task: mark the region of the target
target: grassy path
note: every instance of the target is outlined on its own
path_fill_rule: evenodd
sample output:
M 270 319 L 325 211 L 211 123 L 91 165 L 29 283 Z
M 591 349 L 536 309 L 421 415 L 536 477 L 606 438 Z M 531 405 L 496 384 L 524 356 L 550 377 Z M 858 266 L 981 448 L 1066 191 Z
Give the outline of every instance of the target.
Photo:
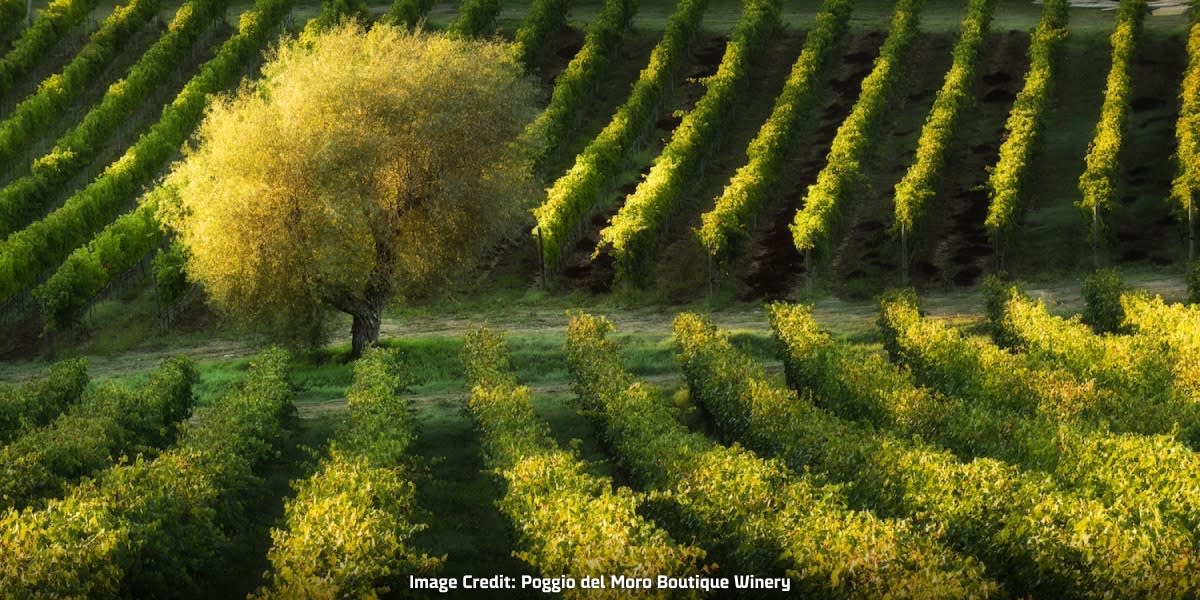
M 452 345 L 471 324 L 486 324 L 513 337 L 528 339 L 548 354 L 562 346 L 567 321 L 566 310 L 575 308 L 606 315 L 630 335 L 641 339 L 645 345 L 665 344 L 669 340 L 672 320 L 678 312 L 689 310 L 709 313 L 720 328 L 766 338 L 768 330 L 761 303 L 736 303 L 712 310 L 702 304 L 625 308 L 609 300 L 549 298 L 532 300 L 492 301 L 485 305 L 464 299 L 392 311 L 383 321 L 382 338 L 420 343 Z M 267 342 L 255 337 L 215 334 L 206 338 L 151 335 L 137 347 L 114 355 L 86 355 L 94 378 L 118 377 L 146 371 L 168 356 L 184 354 L 201 364 L 237 362 L 252 355 Z M 836 334 L 874 340 L 877 308 L 872 300 L 844 300 L 820 293 L 811 303 L 818 321 L 830 327 Z M 964 326 L 983 319 L 983 297 L 978 288 L 922 291 L 922 307 L 932 315 Z M 1026 288 L 1031 295 L 1045 299 L 1051 310 L 1059 315 L 1077 312 L 1083 307 L 1078 280 L 1031 281 Z M 1180 301 L 1187 294 L 1179 276 L 1168 272 L 1147 270 L 1122 273 L 1128 286 L 1163 295 L 1167 301 Z M 46 367 L 45 358 L 0 363 L 0 383 L 21 382 Z M 348 344 L 349 322 L 336 325 L 333 346 Z M 538 381 L 547 382 L 555 378 L 551 372 Z M 563 372 L 561 382 L 569 380 Z

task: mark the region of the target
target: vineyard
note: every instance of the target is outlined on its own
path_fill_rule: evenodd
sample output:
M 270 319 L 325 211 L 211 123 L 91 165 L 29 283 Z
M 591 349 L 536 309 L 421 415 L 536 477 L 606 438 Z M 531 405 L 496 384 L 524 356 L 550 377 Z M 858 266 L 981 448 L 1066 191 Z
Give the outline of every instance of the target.
M 476 326 L 434 348 L 397 339 L 337 367 L 273 349 L 238 364 L 235 375 L 213 388 L 193 361 L 173 357 L 148 373 L 91 383 L 84 361 L 65 360 L 21 386 L 0 391 L 5 455 L 0 584 L 15 595 L 195 596 L 320 597 L 407 593 L 442 585 L 467 597 L 489 577 L 512 597 L 533 597 L 552 587 L 566 597 L 623 597 L 639 587 L 658 597 L 699 597 L 724 585 L 754 597 L 785 589 L 825 597 L 1094 597 L 1193 597 L 1200 587 L 1196 417 L 1197 309 L 1115 283 L 1087 301 L 1088 316 L 1109 302 L 1121 308 L 1120 333 L 1099 332 L 1077 320 L 1051 315 L 1017 285 L 993 281 L 975 301 L 989 307 L 985 335 L 924 314 L 912 289 L 892 291 L 880 300 L 872 342 L 830 334 L 806 304 L 773 303 L 737 333 L 718 329 L 707 316 L 681 312 L 669 336 L 653 345 L 668 361 L 650 368 L 622 345 L 645 343 L 605 318 L 574 311 L 536 342 Z M 339 399 L 336 413 L 317 413 L 309 392 L 319 380 Z M 412 395 L 441 377 L 442 393 Z M 590 579 L 607 582 L 601 590 L 578 587 Z
M 0 0 L 0 597 L 618 597 L 1200 598 L 1200 273 L 1195 202 L 1200 198 L 1200 1 L 942 0 L 368 0 L 150 0 L 21 2 Z M 348 175 L 373 141 L 339 156 L 333 176 L 345 188 L 415 190 L 424 229 L 401 239 L 445 249 L 446 263 L 421 258 L 413 272 L 437 285 L 387 288 L 391 255 L 406 253 L 344 223 L 334 236 L 371 239 L 373 255 L 308 255 L 370 281 L 372 313 L 278 312 L 313 317 L 277 339 L 232 320 L 200 273 L 194 240 L 219 237 L 210 224 L 185 234 L 183 189 L 205 177 L 189 163 L 211 139 L 205 127 L 242 97 L 279 96 L 277 64 L 354 31 L 371 40 L 428 38 L 494 49 L 527 103 L 484 122 L 412 120 L 455 133 L 451 157 L 471 164 L 472 135 L 502 130 L 532 177 L 511 220 L 491 231 L 481 208 L 421 207 L 422 193 L 511 183 L 500 170 L 448 186 L 432 161 L 396 176 L 415 188 Z M 261 262 L 291 277 L 285 284 L 241 287 L 247 271 L 230 276 L 229 294 L 354 296 L 351 291 L 255 237 Z M 322 137 L 240 138 L 243 146 L 279 150 L 261 161 L 296 164 L 281 151 Z M 375 110 L 363 94 L 328 120 L 339 124 Z M 303 180 L 323 203 L 336 196 L 301 169 L 284 186 Z M 299 217 L 269 228 L 310 227 Z
M 692 1 L 668 5 L 616 0 L 575 5 L 547 0 L 517 5 L 480 1 L 456 7 L 406 0 L 384 5 L 330 3 L 317 7 L 276 0 L 231 8 L 215 1 L 135 2 L 112 9 L 63 0 L 7 27 L 0 57 L 0 324 L 11 339 L 4 352 L 32 349 L 88 330 L 98 302 L 151 303 L 164 325 L 201 294 L 186 281 L 182 254 L 158 222 L 165 191 L 157 184 L 197 127 L 212 97 L 255 79 L 261 56 L 284 34 L 312 35 L 345 17 L 513 40 L 522 64 L 542 82 L 543 105 L 526 134 L 541 141 L 534 161 L 546 195 L 528 200 L 529 217 L 489 254 L 491 289 L 540 288 L 556 293 L 617 291 L 673 301 L 702 298 L 795 299 L 815 289 L 863 299 L 891 285 L 911 283 L 921 289 L 975 286 L 990 272 L 1051 277 L 1107 264 L 1187 271 L 1195 253 L 1196 11 L 1170 11 L 1127 0 L 1113 12 L 1070 8 L 1067 0 L 1035 6 L 1013 0 L 944 3 L 831 0 L 802 9 L 770 2 Z

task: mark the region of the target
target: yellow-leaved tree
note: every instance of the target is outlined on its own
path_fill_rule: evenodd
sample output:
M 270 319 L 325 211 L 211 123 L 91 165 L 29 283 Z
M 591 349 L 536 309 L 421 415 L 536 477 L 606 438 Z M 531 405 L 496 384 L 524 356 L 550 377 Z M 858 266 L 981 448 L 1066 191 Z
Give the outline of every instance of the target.
M 535 86 L 525 75 L 510 44 L 465 40 L 377 25 L 368 31 L 353 22 L 280 49 L 264 67 L 262 80 L 214 104 L 198 132 L 198 142 L 175 167 L 165 183 L 176 200 L 164 203 L 160 217 L 186 249 L 188 277 L 202 285 L 213 305 L 228 315 L 272 331 L 294 334 L 307 331 L 334 310 L 352 315 L 352 356 L 378 341 L 382 309 L 390 298 L 422 292 L 472 262 L 486 243 L 522 213 L 520 199 L 533 197 L 529 142 L 520 134 L 535 115 Z

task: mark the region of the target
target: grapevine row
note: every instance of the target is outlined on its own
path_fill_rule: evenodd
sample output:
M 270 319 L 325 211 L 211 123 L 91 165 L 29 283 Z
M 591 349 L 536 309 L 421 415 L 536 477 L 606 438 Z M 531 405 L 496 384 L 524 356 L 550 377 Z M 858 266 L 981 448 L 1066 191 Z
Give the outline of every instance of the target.
M 415 27 L 429 12 L 433 8 L 434 0 L 396 0 L 390 6 L 388 12 L 383 16 L 383 21 L 398 26 L 402 26 L 410 29 Z
M 170 597 L 202 595 L 204 573 L 220 562 L 228 547 L 229 535 L 242 525 L 245 495 L 259 484 L 252 471 L 271 457 L 281 437 L 285 418 L 295 412 L 286 380 L 287 358 L 283 351 L 270 350 L 253 361 L 245 384 L 215 402 L 198 424 L 183 431 L 179 444 L 150 461 L 141 459 L 106 470 L 98 479 L 77 486 L 63 499 L 50 501 L 43 510 L 8 511 L 0 521 L 0 588 L 16 597 Z
M 545 577 L 568 575 L 574 577 L 618 575 L 655 578 L 659 574 L 680 577 L 696 574 L 704 550 L 677 544 L 670 535 L 636 512 L 643 499 L 625 487 L 614 490 L 611 480 L 588 474 L 586 464 L 573 453 L 560 449 L 531 406 L 529 388 L 517 386 L 503 338 L 483 328 L 468 333 L 463 353 L 469 384 L 473 388 L 468 405 L 481 427 L 485 462 L 503 478 L 507 488 L 498 505 L 517 531 L 523 550 L 517 555 Z M 629 591 L 618 589 L 593 590 L 571 589 L 563 594 L 568 597 L 624 597 Z M 671 596 L 669 590 L 660 590 L 659 596 Z
M 546 264 L 551 266 L 557 265 L 569 237 L 604 193 L 605 187 L 618 172 L 631 147 L 635 144 L 662 102 L 683 59 L 690 42 L 700 27 L 708 0 L 681 0 L 668 21 L 663 37 L 651 53 L 648 65 L 642 70 L 626 101 L 617 111 L 609 123 L 576 158 L 574 165 L 548 189 L 546 200 L 534 212 Z
M 952 396 L 959 397 L 994 408 L 1047 416 L 1057 420 L 1077 419 L 1095 423 L 1110 418 L 1123 401 L 1107 390 L 1098 389 L 1094 381 L 1081 379 L 1060 368 L 1030 365 L 1026 356 L 1013 354 L 986 340 L 963 337 L 950 327 L 920 317 L 914 292 L 888 293 L 881 305 L 880 325 L 884 336 L 884 346 L 893 359 L 907 366 L 918 381 Z
M 791 229 L 796 247 L 803 252 L 810 252 L 830 236 L 839 207 L 852 181 L 861 176 L 863 159 L 871 148 L 880 121 L 887 110 L 889 99 L 900 83 L 909 46 L 916 37 L 923 0 L 900 0 L 897 4 L 887 37 L 872 70 L 862 82 L 860 94 L 849 115 L 838 128 L 827 157 L 828 161 L 806 193 L 803 207 L 796 213 Z
M 159 205 L 158 196 L 166 192 L 165 188 L 159 187 L 146 194 L 137 208 L 121 216 L 107 226 L 86 245 L 75 249 L 44 283 L 35 288 L 33 293 L 42 315 L 44 331 L 51 332 L 70 326 L 79 318 L 97 295 L 109 285 L 113 279 L 134 266 L 163 240 L 163 230 L 155 215 Z
M 713 209 L 703 214 L 698 237 L 710 256 L 723 259 L 733 252 L 732 245 L 747 233 L 746 221 L 760 209 L 778 179 L 787 151 L 792 144 L 805 117 L 813 107 L 820 92 L 820 78 L 846 31 L 854 0 L 826 0 L 806 36 L 803 50 L 793 65 L 783 90 L 776 100 L 771 114 L 747 149 L 748 162 L 737 171 L 716 201 Z
M 1171 195 L 1186 215 L 1189 241 L 1189 260 L 1196 260 L 1196 232 L 1195 227 L 1196 203 L 1200 195 L 1200 2 L 1194 0 L 1191 9 L 1191 23 L 1187 41 L 1188 61 L 1180 93 L 1180 111 L 1176 125 L 1177 148 L 1176 157 L 1178 172 L 1172 183 Z
M 764 460 L 739 447 L 722 447 L 683 427 L 662 399 L 623 370 L 617 361 L 615 345 L 604 337 L 613 327 L 607 320 L 582 315 L 572 318 L 568 328 L 568 361 L 584 408 L 601 414 L 610 440 L 633 474 L 651 488 L 661 490 L 673 500 L 680 519 L 733 571 L 773 573 L 782 568 L 798 582 L 798 593 L 827 597 L 948 597 L 985 596 L 995 591 L 995 584 L 985 578 L 979 562 L 948 550 L 900 522 L 879 519 L 868 513 L 849 510 L 839 488 L 817 484 L 809 475 L 796 477 L 778 461 Z M 788 406 L 795 399 L 758 385 L 756 389 L 773 405 Z M 873 549 L 867 561 L 860 550 L 867 547 Z
M 314 475 L 295 484 L 297 495 L 285 504 L 285 528 L 272 530 L 273 545 L 268 554 L 272 566 L 270 586 L 259 591 L 259 597 L 295 598 L 299 597 L 364 598 L 386 593 L 407 574 L 429 573 L 440 566 L 441 560 L 417 552 L 412 546 L 412 536 L 426 528 L 417 515 L 415 487 L 404 468 L 410 445 L 415 438 L 414 425 L 407 403 L 398 397 L 407 383 L 397 351 L 374 348 L 365 353 L 355 364 L 353 385 L 347 393 L 347 420 L 330 445 L 330 457 L 322 461 Z
M 919 393 L 898 369 L 880 368 L 878 373 L 891 373 L 874 382 L 878 387 L 913 389 L 905 402 L 880 407 L 888 426 L 942 443 L 955 452 L 967 455 L 985 455 L 1051 474 L 1061 485 L 1098 498 L 1113 507 L 1156 507 L 1166 518 L 1177 518 L 1193 533 L 1200 532 L 1200 456 L 1170 436 L 1120 435 L 1086 426 L 1071 416 L 1093 402 L 1077 396 L 1089 396 L 1095 390 L 1055 371 L 1030 370 L 1021 359 L 990 344 L 966 339 L 947 326 L 921 317 L 913 295 L 905 294 L 883 301 L 881 322 L 888 351 L 911 369 L 916 381 L 948 395 L 944 398 Z M 1029 398 L 1024 407 L 1013 407 L 1009 394 Z M 882 359 L 874 354 L 862 362 Z
M 116 8 L 62 72 L 49 77 L 40 84 L 37 91 L 20 102 L 0 123 L 0 163 L 9 164 L 48 127 L 61 117 L 66 107 L 85 92 L 89 83 L 100 74 L 114 55 L 156 14 L 160 6 L 160 0 L 132 0 L 127 4 Z
M 1121 294 L 1120 302 L 1126 323 L 1140 335 L 1157 341 L 1165 347 L 1175 381 L 1176 392 L 1188 403 L 1200 403 L 1200 305 L 1165 304 L 1160 296 L 1150 297 L 1139 293 Z
M 119 212 L 164 165 L 196 127 L 214 93 L 233 85 L 241 74 L 241 66 L 276 33 L 275 28 L 290 6 L 292 0 L 257 0 L 255 6 L 242 15 L 238 31 L 182 90 L 172 103 L 165 108 L 159 121 L 91 184 L 73 195 L 62 207 L 0 243 L 0 302 L 4 302 L 32 284 L 49 268 L 59 264 L 76 248 L 116 217 Z
M 45 374 L 19 386 L 0 389 L 0 443 L 6 443 L 24 432 L 47 424 L 81 399 L 84 390 L 89 382 L 86 362 L 80 359 L 72 359 L 54 363 Z
M 1083 379 L 1094 380 L 1099 387 L 1123 399 L 1136 398 L 1138 402 L 1119 407 L 1125 409 L 1108 415 L 1120 429 L 1145 433 L 1167 433 L 1176 425 L 1181 426 L 1180 438 L 1195 448 L 1200 444 L 1200 406 L 1190 398 L 1189 388 L 1193 382 L 1176 378 L 1172 358 L 1153 337 L 1137 335 L 1133 336 L 1098 335 L 1076 319 L 1069 320 L 1051 315 L 1042 302 L 1030 299 L 1016 285 L 992 285 L 987 308 L 994 338 L 1003 346 L 1018 348 L 1029 356 L 1032 365 L 1038 367 L 1061 368 Z
M 543 163 L 549 155 L 560 149 L 567 134 L 595 93 L 601 73 L 610 65 L 622 34 L 629 25 L 638 7 L 638 0 L 606 0 L 596 20 L 589 26 L 583 45 L 562 72 L 557 76 L 548 106 L 541 112 L 530 127 L 542 141 L 544 149 L 539 152 L 536 163 Z
M 569 0 L 534 0 L 530 6 L 527 16 L 516 33 L 514 41 L 521 62 L 528 67 L 534 64 L 542 51 L 547 37 L 556 30 L 564 26 L 569 6 Z
M 1093 261 L 1098 268 L 1098 255 L 1101 213 L 1108 210 L 1115 194 L 1119 169 L 1118 157 L 1128 117 L 1133 90 L 1131 76 L 1134 55 L 1141 32 L 1146 9 L 1145 0 L 1121 0 L 1111 38 L 1112 52 L 1112 64 L 1108 74 L 1100 118 L 1085 159 L 1086 167 L 1079 180 L 1080 199 L 1076 206 L 1087 212 L 1092 224 Z
M 1060 46 L 1067 36 L 1069 0 L 1045 0 L 1041 20 L 1032 34 L 1029 48 L 1030 66 L 1025 78 L 1023 87 L 1017 96 L 1005 126 L 1005 137 L 1000 147 L 998 161 L 989 173 L 987 184 L 990 200 L 985 225 L 995 244 L 1015 230 L 1023 212 L 1022 194 L 1039 137 L 1044 129 Z
M 968 104 L 976 72 L 976 66 L 995 7 L 995 0 L 971 0 L 968 4 L 967 13 L 962 23 L 960 37 L 952 52 L 952 64 L 944 79 L 943 85 L 936 94 L 932 108 L 921 130 L 916 150 L 916 160 L 895 187 L 895 225 L 900 231 L 902 247 L 902 267 L 906 276 L 908 267 L 908 236 L 921 219 L 933 197 L 944 166 L 948 149 L 960 121 L 960 115 Z
M 18 24 L 21 20 L 25 18 L 26 4 L 23 0 L 0 0 L 0 33 L 4 33 L 8 32 Z
M 466 37 L 478 37 L 488 34 L 495 26 L 496 18 L 501 11 L 500 0 L 463 0 L 459 7 L 459 17 L 449 26 L 450 30 Z
M 52 0 L 47 8 L 40 13 L 30 26 L 24 29 L 9 51 L 0 60 L 0 95 L 8 93 L 19 78 L 25 74 L 44 58 L 47 53 L 67 31 L 84 20 L 98 4 L 98 0 Z
M 197 377 L 193 365 L 185 359 L 171 359 L 151 374 L 148 382 L 136 390 L 125 389 L 107 381 L 68 412 L 45 427 L 33 430 L 0 449 L 0 508 L 29 506 L 44 498 L 54 497 L 66 486 L 76 483 L 80 478 L 93 475 L 111 465 L 112 458 L 151 452 L 168 444 L 174 439 L 177 425 L 190 413 L 193 400 L 191 389 Z
M 19 230 L 35 219 L 71 176 L 93 160 L 113 134 L 126 122 L 136 109 L 173 71 L 222 7 L 218 0 L 190 0 L 178 9 L 166 33 L 149 48 L 130 69 L 125 78 L 109 87 L 102 99 L 94 105 L 76 126 L 61 136 L 47 154 L 33 161 L 30 173 L 17 179 L 0 190 L 0 238 Z
M 609 225 L 600 232 L 600 246 L 611 245 L 618 279 L 631 281 L 655 247 L 656 241 L 687 191 L 703 169 L 705 156 L 717 142 L 722 123 L 733 107 L 738 95 L 747 84 L 751 62 L 778 27 L 781 0 L 747 0 L 738 23 L 731 35 L 716 74 L 705 80 L 706 90 L 693 109 L 684 116 L 661 153 L 655 159 L 649 172 L 628 197 Z
M 850 494 L 885 514 L 911 515 L 958 547 L 974 552 L 1008 584 L 1010 595 L 1058 597 L 1102 596 L 1116 589 L 1133 596 L 1182 597 L 1198 584 L 1197 557 L 1189 536 L 1175 528 L 1152 507 L 1143 507 L 1136 521 L 1106 508 L 1099 502 L 1062 490 L 1045 474 L 1023 471 L 1001 461 L 983 458 L 962 463 L 949 453 L 924 444 L 853 425 L 833 417 L 808 402 L 772 403 L 756 401 L 753 395 L 731 392 L 713 396 L 708 408 L 730 433 L 780 456 L 796 470 L 807 466 L 852 485 Z M 882 363 L 867 364 L 824 343 L 807 307 L 774 304 L 769 311 L 772 328 L 784 347 L 784 368 L 789 383 L 825 403 L 837 401 L 864 407 L 903 400 L 901 390 L 876 385 Z M 708 384 L 713 390 L 743 390 L 745 374 L 731 369 L 722 381 Z
M 312 37 L 329 29 L 344 21 L 353 20 L 363 23 L 371 21 L 371 14 L 364 0 L 321 0 L 319 13 L 306 22 L 300 35 L 301 43 L 307 43 Z

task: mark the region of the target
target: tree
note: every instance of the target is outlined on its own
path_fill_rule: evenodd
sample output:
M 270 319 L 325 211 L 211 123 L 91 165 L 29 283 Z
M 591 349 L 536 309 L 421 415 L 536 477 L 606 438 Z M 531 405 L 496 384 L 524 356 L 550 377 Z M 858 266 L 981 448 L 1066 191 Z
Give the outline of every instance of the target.
M 266 330 L 293 334 L 304 331 L 333 310 L 352 315 L 352 356 L 378 341 L 382 308 L 392 296 L 424 292 L 470 263 L 492 238 L 521 214 L 519 198 L 533 198 L 530 141 L 520 134 L 535 115 L 535 85 L 525 76 L 511 46 L 495 42 L 464 40 L 378 25 L 369 31 L 349 22 L 305 42 L 285 45 L 265 64 L 261 81 L 215 103 L 198 131 L 198 138 L 165 182 L 175 192 L 159 216 L 186 249 L 188 277 L 202 285 L 212 303 L 224 313 Z

